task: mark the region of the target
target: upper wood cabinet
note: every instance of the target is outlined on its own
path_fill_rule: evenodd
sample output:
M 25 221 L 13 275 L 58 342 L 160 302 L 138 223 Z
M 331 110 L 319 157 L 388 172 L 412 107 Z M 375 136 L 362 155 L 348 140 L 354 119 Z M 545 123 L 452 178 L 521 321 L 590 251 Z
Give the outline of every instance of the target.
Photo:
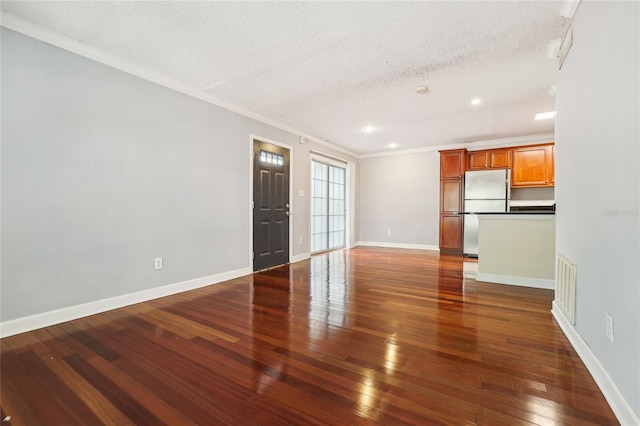
M 457 150 L 440 151 L 440 175 L 441 179 L 460 179 L 463 177 L 465 169 L 466 149 L 461 149 Z
M 544 145 L 518 147 L 512 149 L 512 160 L 511 187 L 541 187 L 554 186 L 554 144 L 546 144 Z
M 468 161 L 467 170 L 481 170 L 487 168 L 488 160 L 488 151 L 473 151 L 468 153 Z
M 511 165 L 511 151 L 508 149 L 498 149 L 489 151 L 489 164 L 490 168 L 509 168 Z
M 473 151 L 467 153 L 467 170 L 475 170 L 494 169 L 509 168 L 511 165 L 511 154 L 509 149 L 496 149 L 492 150 Z
M 552 186 L 555 186 L 555 145 L 551 145 L 551 162 L 550 181 Z

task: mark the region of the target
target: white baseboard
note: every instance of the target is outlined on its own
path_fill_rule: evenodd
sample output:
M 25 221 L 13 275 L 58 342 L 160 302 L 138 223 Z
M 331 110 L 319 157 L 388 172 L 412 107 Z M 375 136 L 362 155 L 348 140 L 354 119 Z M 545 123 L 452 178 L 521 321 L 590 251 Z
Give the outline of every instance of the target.
M 356 242 L 356 246 L 369 246 L 373 247 L 394 248 L 409 249 L 426 250 L 439 251 L 439 246 L 418 244 L 393 243 L 387 242 L 379 242 L 361 241 Z
M 6 337 L 52 325 L 130 305 L 195 289 L 251 274 L 251 268 L 247 267 L 227 272 L 163 286 L 105 299 L 65 308 L 55 310 L 0 323 L 0 337 Z
M 594 379 L 621 425 L 640 425 L 640 419 L 639 414 L 635 413 L 606 370 L 584 340 L 562 312 L 561 309 L 554 300 L 551 311 L 553 316 Z
M 302 261 L 310 258 L 311 257 L 310 253 L 304 253 L 302 254 L 296 255 L 291 258 L 291 263 L 294 263 Z
M 493 283 L 504 284 L 519 286 L 555 290 L 555 279 L 544 279 L 527 277 L 482 273 L 478 272 L 476 279 L 478 281 Z

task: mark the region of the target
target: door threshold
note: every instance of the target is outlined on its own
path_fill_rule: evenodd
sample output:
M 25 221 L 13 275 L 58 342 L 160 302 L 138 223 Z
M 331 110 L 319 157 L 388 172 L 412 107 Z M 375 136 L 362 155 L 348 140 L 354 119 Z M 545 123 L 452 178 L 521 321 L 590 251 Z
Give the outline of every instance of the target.
M 290 265 L 290 263 L 288 262 L 286 263 L 285 263 L 269 267 L 257 270 L 254 270 L 253 273 L 258 273 L 267 271 L 279 268 L 285 266 Z

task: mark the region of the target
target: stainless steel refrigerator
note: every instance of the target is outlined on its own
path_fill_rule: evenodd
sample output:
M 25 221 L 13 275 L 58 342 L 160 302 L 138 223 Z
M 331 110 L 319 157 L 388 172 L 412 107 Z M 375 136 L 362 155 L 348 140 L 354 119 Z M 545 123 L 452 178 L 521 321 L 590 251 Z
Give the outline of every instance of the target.
M 478 216 L 474 213 L 497 212 L 507 212 L 509 208 L 510 176 L 508 168 L 498 170 L 469 171 L 465 173 L 464 186 L 464 209 L 465 213 L 464 220 L 464 229 L 463 252 L 465 256 L 478 257 Z

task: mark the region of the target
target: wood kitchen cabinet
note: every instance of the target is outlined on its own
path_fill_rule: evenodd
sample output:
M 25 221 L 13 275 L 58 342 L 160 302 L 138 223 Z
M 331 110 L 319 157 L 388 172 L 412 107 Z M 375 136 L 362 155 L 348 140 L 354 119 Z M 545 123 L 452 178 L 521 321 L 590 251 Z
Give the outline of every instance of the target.
M 463 216 L 453 213 L 461 211 L 463 207 L 463 179 L 467 161 L 467 153 L 466 149 L 440 151 L 440 234 L 439 241 L 440 249 L 449 251 L 462 252 Z
M 555 186 L 555 145 L 551 145 L 551 161 L 550 174 L 550 178 L 551 186 Z
M 467 170 L 481 170 L 486 169 L 488 162 L 488 151 L 473 151 L 468 153 L 468 161 Z
M 511 169 L 511 187 L 542 187 L 554 185 L 554 143 L 546 144 L 485 150 L 468 152 L 464 149 L 440 151 L 440 196 L 439 245 L 441 250 L 462 253 L 463 245 L 463 216 L 455 213 L 463 210 L 464 174 L 466 170 Z
M 457 180 L 445 180 L 441 181 L 440 190 L 440 199 L 441 213 L 448 213 L 457 212 L 462 210 L 463 196 L 463 183 L 461 179 Z
M 466 149 L 461 149 L 457 150 L 440 151 L 440 175 L 441 179 L 462 179 L 465 169 L 465 159 Z
M 543 187 L 554 186 L 554 144 L 546 144 L 544 145 L 528 146 L 512 148 L 512 160 L 511 187 Z
M 498 169 L 509 168 L 511 165 L 511 153 L 509 149 L 496 149 L 492 150 L 473 151 L 467 153 L 467 170 L 475 170 Z
M 511 151 L 508 149 L 498 149 L 496 150 L 491 150 L 489 153 L 489 164 L 490 168 L 509 168 L 511 165 Z
M 456 215 L 444 214 L 440 216 L 440 235 L 439 246 L 441 250 L 446 250 L 460 252 L 462 251 L 463 239 L 463 215 Z

